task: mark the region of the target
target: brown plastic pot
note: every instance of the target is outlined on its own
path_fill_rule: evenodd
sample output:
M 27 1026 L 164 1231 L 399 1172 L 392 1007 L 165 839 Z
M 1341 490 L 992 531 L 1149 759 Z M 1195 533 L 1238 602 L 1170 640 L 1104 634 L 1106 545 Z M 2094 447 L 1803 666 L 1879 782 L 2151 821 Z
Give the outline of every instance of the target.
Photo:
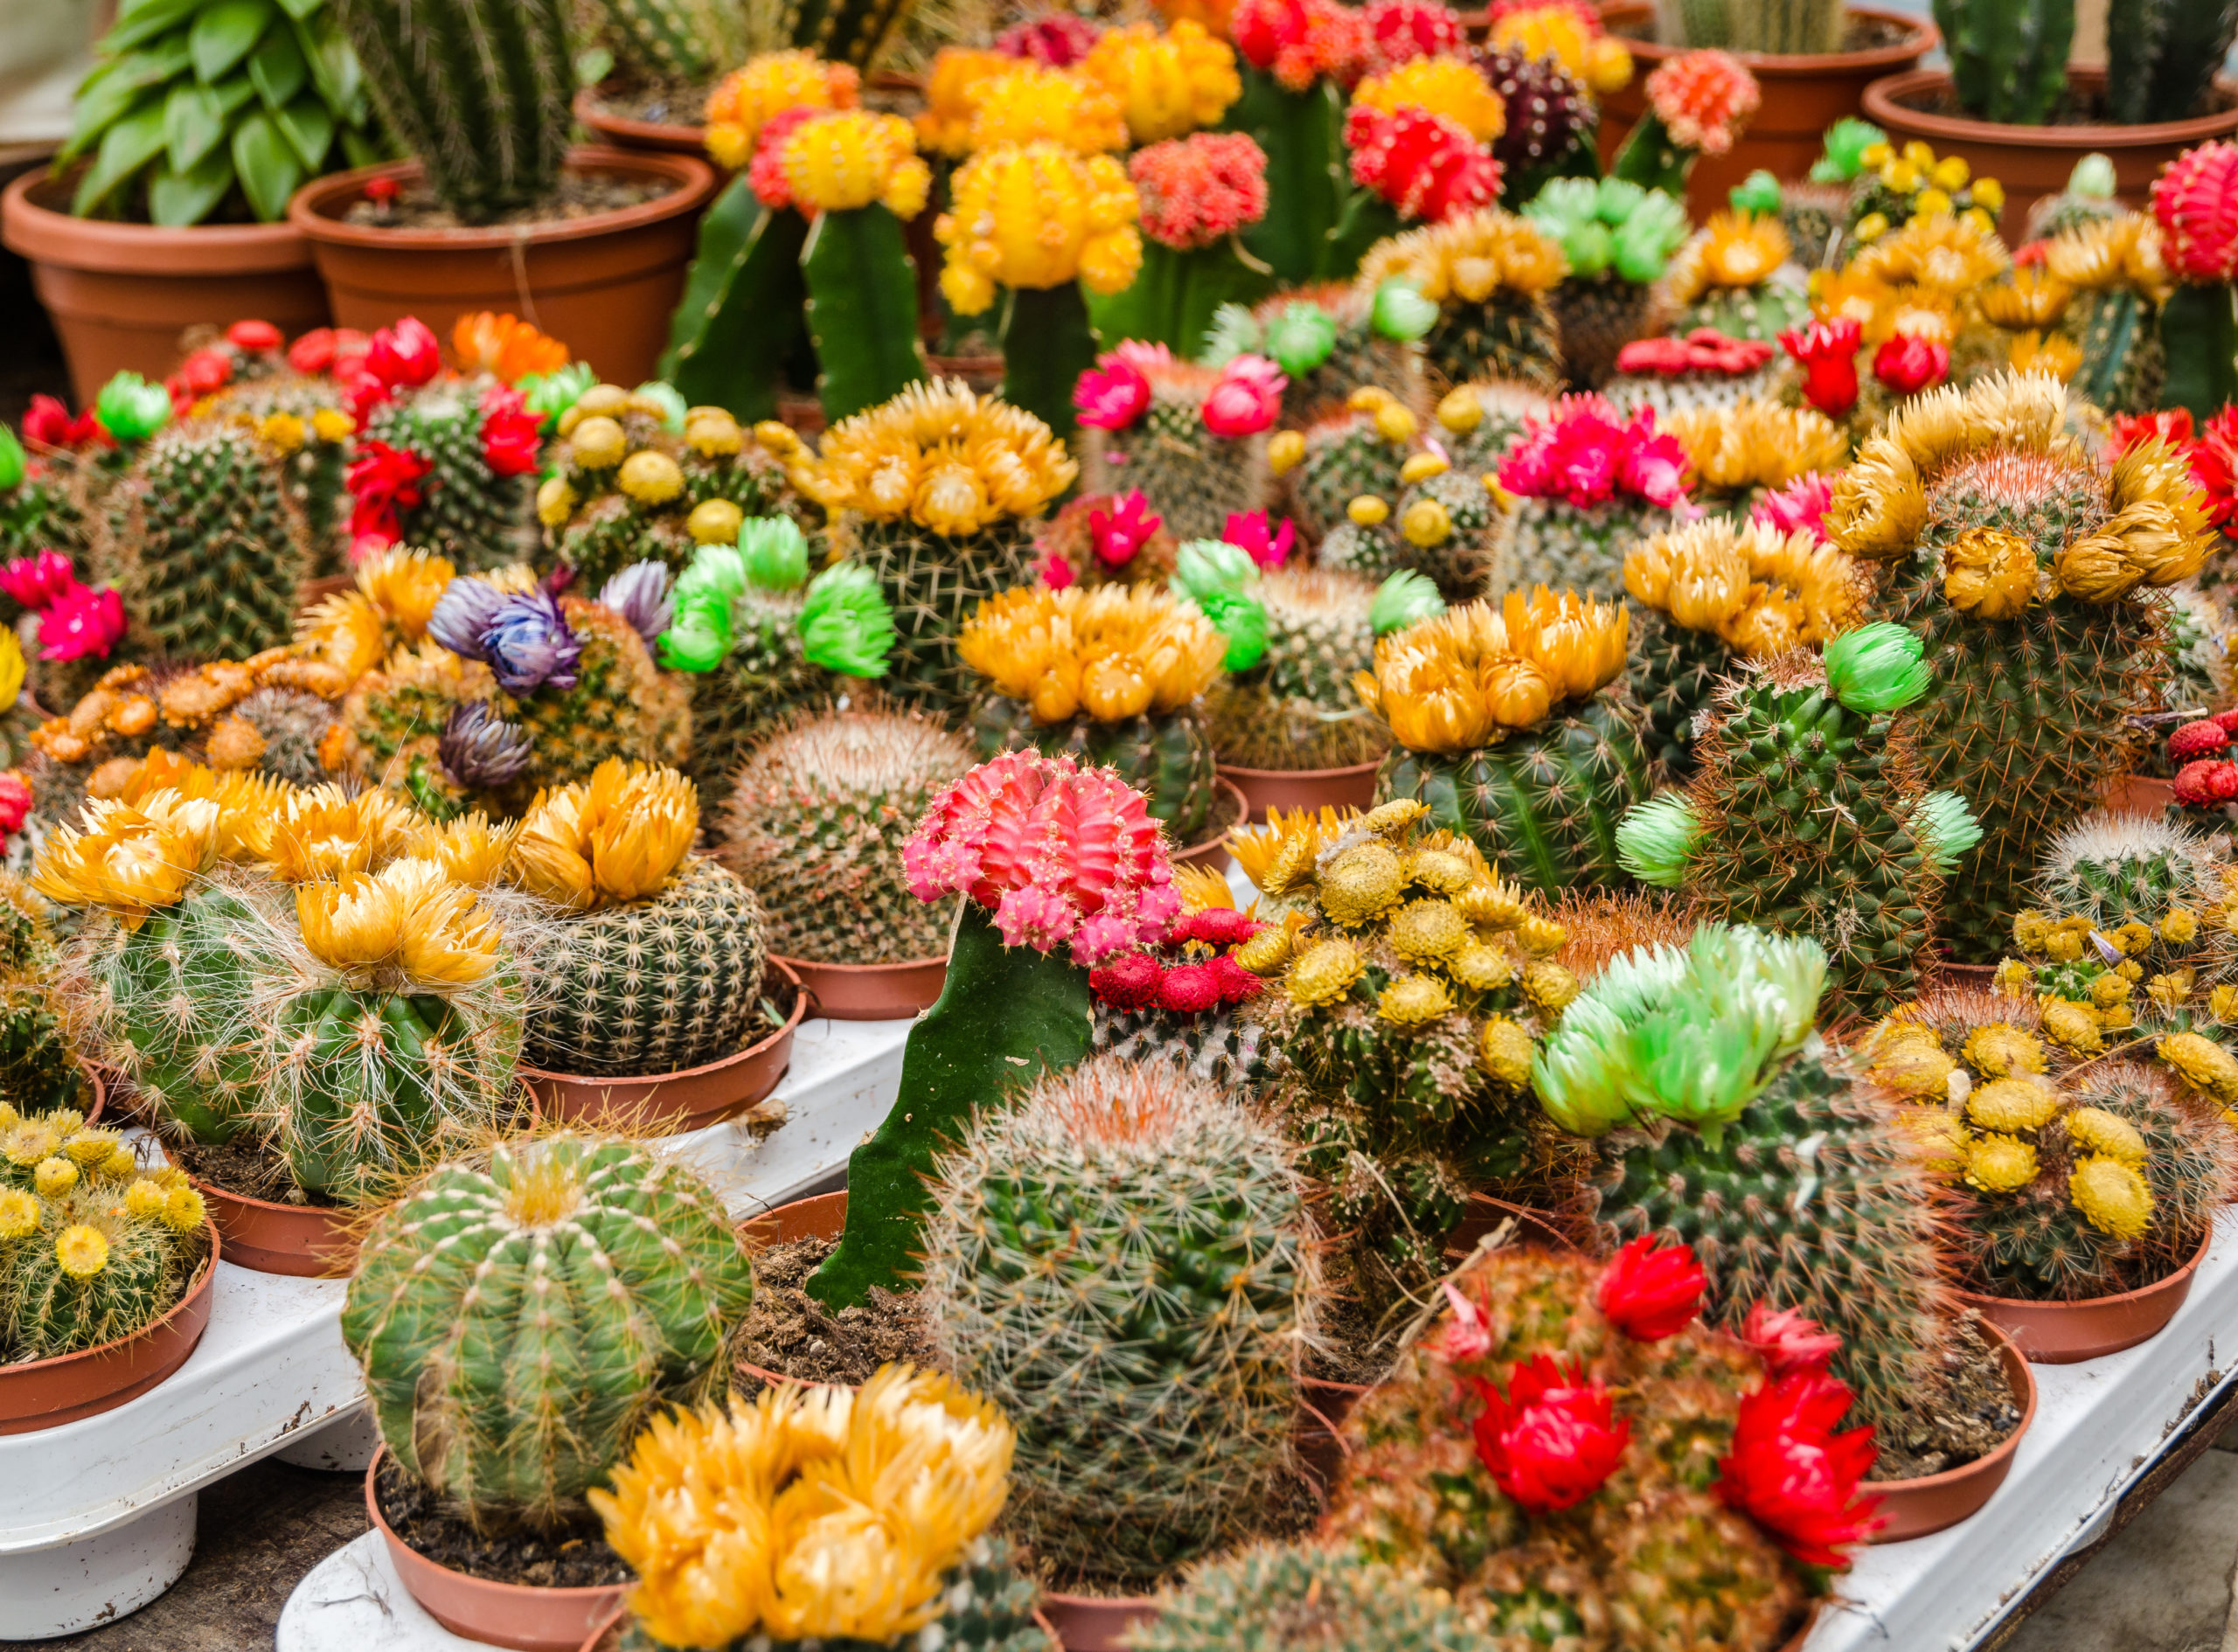
M 1948 72 L 1915 70 L 1887 76 L 1866 88 L 1862 104 L 1866 118 L 1885 129 L 1896 146 L 1913 139 L 1926 141 L 1939 156 L 1960 155 L 1976 173 L 1997 177 L 2006 193 L 2000 228 L 2009 245 L 2023 240 L 2030 211 L 2040 198 L 2063 191 L 2076 162 L 2095 151 L 2110 157 L 2115 169 L 2117 197 L 2126 206 L 2143 208 L 2152 180 L 2184 149 L 2238 130 L 2238 84 L 2218 75 L 2214 93 L 2222 108 L 2214 113 L 2179 121 L 2130 126 L 2096 124 L 2019 126 L 1933 112 L 1951 92 Z M 2104 89 L 2103 69 L 2069 67 L 2068 86 L 2082 98 L 2093 99 Z
M 1688 205 L 1697 220 L 1727 206 L 1728 191 L 1760 167 L 1783 179 L 1802 177 L 1822 152 L 1824 132 L 1835 121 L 1860 114 L 1872 83 L 1911 70 L 1940 42 L 1935 25 L 1916 16 L 1873 7 L 1851 6 L 1850 17 L 1900 26 L 1907 32 L 1894 44 L 1868 50 L 1816 55 L 1734 53 L 1760 83 L 1762 103 L 1725 156 L 1701 156 L 1688 177 Z M 1655 7 L 1638 0 L 1602 5 L 1602 19 L 1634 55 L 1638 69 L 1628 85 L 1602 100 L 1600 140 L 1603 160 L 1609 160 L 1645 110 L 1644 79 L 1658 66 L 1688 49 L 1654 41 Z
M 705 156 L 705 125 L 688 125 L 639 120 L 611 112 L 601 103 L 599 88 L 586 87 L 580 88 L 572 105 L 576 120 L 606 144 L 616 149 Z
M 2185 1266 L 2155 1283 L 2128 1293 L 2072 1302 L 2043 1302 L 1991 1296 L 1958 1289 L 1954 1298 L 2007 1333 L 2029 1362 L 2049 1364 L 2075 1364 L 2118 1352 L 2149 1340 L 2164 1329 L 2187 1297 L 2194 1275 L 2212 1239 L 2212 1227 Z
M 182 1367 L 201 1339 L 210 1317 L 217 1263 L 222 1248 L 218 1229 L 205 1218 L 210 1254 L 178 1302 L 163 1315 L 132 1335 L 79 1352 L 30 1363 L 0 1366 L 0 1435 L 34 1432 L 82 1419 L 121 1406 L 158 1385 Z
M 1248 806 L 1240 788 L 1222 774 L 1215 778 L 1216 795 L 1211 809 L 1206 836 L 1192 846 L 1174 850 L 1171 857 L 1174 864 L 1199 865 L 1215 872 L 1224 871 L 1229 860 L 1227 846 L 1227 835 L 1248 818 Z
M 1880 1517 L 1884 1523 L 1869 1541 L 1878 1544 L 1902 1541 L 1943 1531 L 1976 1514 L 2008 1477 L 2019 1442 L 2033 1423 L 2039 1395 L 2026 1357 L 2002 1328 L 1985 1320 L 1978 1322 L 1998 1352 L 2023 1416 L 2009 1436 L 1990 1453 L 1974 1461 L 1936 1475 L 1905 1480 L 1867 1482 L 1859 1489 L 1864 1494 L 1880 1497 Z
M 796 973 L 782 960 L 772 958 L 768 961 L 794 989 L 791 1010 L 781 1028 L 739 1052 L 692 1069 L 636 1078 L 611 1078 L 555 1073 L 524 1065 L 518 1069 L 541 1115 L 560 1121 L 634 1132 L 684 1131 L 705 1128 L 766 1100 L 788 1072 L 795 1036 L 806 1013 L 808 996 Z
M 739 1225 L 736 1232 L 751 1250 L 813 1239 L 838 1241 L 844 1231 L 848 1194 L 844 1190 L 786 1203 Z M 740 1360 L 735 1368 L 770 1386 L 797 1382 L 797 1378 Z
M 716 177 L 707 163 L 688 156 L 587 147 L 570 151 L 569 168 L 668 185 L 667 193 L 632 206 L 575 219 L 511 226 L 416 229 L 349 223 L 344 216 L 376 177 L 415 184 L 422 171 L 418 162 L 387 163 L 318 179 L 299 191 L 289 205 L 289 220 L 311 244 L 336 323 L 368 331 L 411 314 L 447 338 L 457 317 L 483 309 L 514 313 L 558 339 L 609 380 L 625 385 L 653 377 L 695 246 L 697 217 L 714 192 Z
M 254 1272 L 295 1277 L 332 1278 L 347 1276 L 352 1269 L 358 1247 L 353 1212 L 346 1210 L 269 1202 L 237 1193 L 199 1177 L 194 1180 L 224 1240 L 227 1261 Z
M 818 1015 L 833 1020 L 860 1021 L 911 1018 L 937 1000 L 943 987 L 948 961 L 942 958 L 878 965 L 841 965 L 785 957 L 780 959 L 806 987 Z
M 414 1551 L 394 1532 L 381 1514 L 376 1488 L 378 1473 L 386 1455 L 386 1445 L 378 1448 L 366 1473 L 365 1499 L 370 1524 L 380 1533 L 393 1566 L 412 1598 L 446 1628 L 469 1640 L 524 1652 L 573 1652 L 615 1618 L 628 1586 L 623 1584 L 584 1587 L 541 1587 L 486 1580 L 441 1565 Z
M 1128 1632 L 1135 1626 L 1156 1617 L 1157 1609 L 1155 1599 L 1148 1596 L 1093 1597 L 1052 1593 L 1042 1595 L 1039 1613 L 1063 1652 L 1126 1652 Z
M 1248 821 L 1264 822 L 1272 809 L 1317 811 L 1323 808 L 1367 809 L 1372 807 L 1380 759 L 1360 764 L 1328 769 L 1270 770 L 1222 764 L 1218 768 L 1220 777 L 1235 786 L 1245 801 Z
M 18 177 L 0 196 L 0 240 L 31 263 L 35 292 L 53 322 L 67 361 L 76 402 L 90 406 L 101 385 L 120 371 L 132 371 L 157 382 L 177 366 L 181 333 L 198 324 L 223 325 L 242 317 L 268 320 L 291 337 L 329 322 L 329 301 L 309 243 L 292 223 L 168 227 L 72 217 L 66 210 L 76 177 L 37 169 Z

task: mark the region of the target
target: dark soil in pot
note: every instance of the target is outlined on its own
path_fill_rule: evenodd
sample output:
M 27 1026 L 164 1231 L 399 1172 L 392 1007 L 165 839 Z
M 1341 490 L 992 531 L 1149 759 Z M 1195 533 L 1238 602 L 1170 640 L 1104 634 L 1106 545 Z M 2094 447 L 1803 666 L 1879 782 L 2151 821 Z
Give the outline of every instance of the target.
M 284 1158 L 263 1142 L 245 1134 L 223 1145 L 205 1144 L 191 1139 L 164 1142 L 164 1153 L 193 1177 L 242 1197 L 304 1208 L 343 1209 L 343 1202 L 297 1186 Z
M 495 226 L 538 225 L 570 221 L 642 205 L 675 191 L 672 187 L 640 179 L 571 170 L 563 172 L 553 196 L 481 223 L 468 225 L 455 216 L 423 182 L 403 187 L 393 201 L 386 204 L 361 198 L 343 215 L 344 221 L 356 225 L 418 230 L 484 228 Z
M 1954 1324 L 1951 1350 L 1944 1356 L 1950 1386 L 1938 1405 L 1908 1404 L 1898 1416 L 1880 1420 L 1875 1430 L 1880 1455 L 1871 1475 L 1876 1482 L 1918 1479 L 1960 1468 L 1990 1454 L 2021 1425 L 2024 1408 L 2015 1400 L 2005 1368 L 1997 1350 L 1970 1317 Z
M 734 1346 L 734 1364 L 776 1372 L 806 1382 L 858 1386 L 888 1362 L 905 1362 L 935 1371 L 943 1366 L 915 1295 L 872 1288 L 865 1303 L 831 1311 L 805 1292 L 806 1282 L 834 1247 L 834 1240 L 807 1239 L 763 1248 L 754 1256 L 755 1295 Z M 733 1369 L 733 1392 L 749 1399 L 767 1385 L 756 1371 Z
M 704 124 L 705 102 L 719 81 L 618 71 L 598 87 L 594 94 L 598 111 L 604 115 L 650 123 L 697 128 Z
M 478 1531 L 457 1511 L 407 1475 L 392 1456 L 383 1456 L 375 1486 L 381 1514 L 400 1539 L 421 1556 L 446 1568 L 487 1581 L 539 1587 L 591 1587 L 631 1582 L 636 1574 L 607 1544 L 600 1520 L 589 1512 L 550 1535 L 524 1531 L 509 1534 Z

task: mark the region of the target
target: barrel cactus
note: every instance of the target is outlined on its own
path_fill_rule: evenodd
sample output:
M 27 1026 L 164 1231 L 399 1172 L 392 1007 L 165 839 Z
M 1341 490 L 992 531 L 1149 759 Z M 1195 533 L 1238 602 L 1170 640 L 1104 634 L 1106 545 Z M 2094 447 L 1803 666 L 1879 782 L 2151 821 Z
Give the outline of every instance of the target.
M 1566 273 L 1552 294 L 1567 378 L 1578 388 L 1598 389 L 1614 371 L 1623 347 L 1652 331 L 1658 306 L 1658 284 L 1672 255 L 1687 238 L 1685 209 L 1669 195 L 1620 179 L 1561 177 L 1551 180 L 1525 209 L 1525 215 L 1561 250 Z
M 1539 224 L 1491 207 L 1403 233 L 1371 246 L 1362 259 L 1359 282 L 1372 294 L 1391 281 L 1406 282 L 1437 309 L 1421 345 L 1428 365 L 1449 386 L 1483 379 L 1508 380 L 1552 392 L 1560 387 L 1565 364 L 1565 337 L 1550 298 L 1564 278 L 1565 262 L 1558 241 Z
M 1686 490 L 1689 455 L 1673 435 L 1659 428 L 1653 411 L 1644 407 L 1623 419 L 1598 395 L 1564 397 L 1546 417 L 1532 419 L 1526 434 L 1498 461 L 1497 485 L 1519 500 L 1511 555 L 1503 571 L 1511 588 L 1527 590 L 1536 584 L 1571 588 L 1588 596 L 1614 597 L 1621 592 L 1623 558 L 1637 541 L 1676 525 L 1690 509 Z
M 2076 226 L 2054 237 L 2046 253 L 2045 267 L 2050 276 L 2073 291 L 2061 323 L 2080 348 L 2081 365 L 2068 381 L 2073 393 L 2114 414 L 2151 411 L 2158 406 L 2168 364 L 2158 316 L 2174 283 L 2160 258 L 2158 235 L 2151 218 L 2142 213 L 2126 213 Z
M 1224 304 L 1217 313 L 1200 358 L 1213 366 L 1246 353 L 1268 357 L 1285 376 L 1279 420 L 1286 427 L 1296 427 L 1345 406 L 1356 390 L 1379 389 L 1418 415 L 1428 408 L 1429 395 L 1420 340 L 1435 321 L 1436 311 L 1401 280 L 1379 283 L 1324 284 L 1286 291 L 1250 308 Z
M 1380 1647 L 1388 1652 L 1489 1652 L 1489 1648 L 1442 1591 L 1425 1587 L 1407 1573 L 1347 1549 L 1302 1544 L 1264 1544 L 1203 1564 L 1158 1598 L 1157 1615 L 1133 1629 L 1129 1644 L 1137 1652 L 1278 1652 L 1301 1646 Z
M 1727 210 L 1715 214 L 1673 258 L 1665 280 L 1667 300 L 1676 309 L 1671 330 L 1683 334 L 1705 326 L 1733 338 L 1768 341 L 1810 319 L 1810 301 L 1799 274 L 1789 262 L 1792 244 L 1776 215 Z
M 1735 339 L 1705 327 L 1684 335 L 1640 340 L 1618 351 L 1615 374 L 1602 388 L 1606 399 L 1619 413 L 1628 416 L 1643 406 L 1653 411 L 1660 426 L 1683 412 L 1724 407 L 1770 396 L 1776 390 L 1780 351 L 1771 341 Z
M 142 1170 L 130 1151 L 101 1133 L 78 1132 L 63 1151 L 39 1163 L 32 1187 L 0 1185 L 0 1364 L 52 1358 L 101 1346 L 138 1332 L 171 1309 L 211 1262 L 203 1199 L 176 1170 Z M 102 1156 L 79 1158 L 71 1150 L 98 1148 Z

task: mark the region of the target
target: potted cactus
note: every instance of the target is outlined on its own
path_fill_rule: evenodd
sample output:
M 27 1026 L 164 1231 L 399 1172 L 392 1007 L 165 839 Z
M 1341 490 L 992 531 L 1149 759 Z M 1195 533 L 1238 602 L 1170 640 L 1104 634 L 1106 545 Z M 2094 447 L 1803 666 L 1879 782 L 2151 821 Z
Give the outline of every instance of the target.
M 1498 460 L 1497 485 L 1519 501 L 1505 583 L 1511 588 L 1565 587 L 1591 596 L 1615 597 L 1621 589 L 1623 557 L 1636 542 L 1673 526 L 1692 512 L 1686 493 L 1689 457 L 1673 435 L 1659 428 L 1652 408 L 1643 406 L 1621 420 L 1609 404 L 1595 394 L 1566 396 L 1545 414 L 1530 418 L 1525 434 Z
M 1394 277 L 1373 283 L 1320 284 L 1280 293 L 1249 308 L 1231 303 L 1218 309 L 1200 360 L 1216 367 L 1243 353 L 1264 356 L 1285 375 L 1279 419 L 1285 427 L 1295 427 L 1345 406 L 1363 388 L 1381 392 L 1419 417 L 1430 402 L 1421 343 L 1435 326 L 1440 311 L 1406 279 Z
M 1129 338 L 1164 345 L 1188 357 L 1199 351 L 1221 304 L 1255 302 L 1275 286 L 1272 272 L 1243 252 L 1242 235 L 1264 218 L 1268 206 L 1267 155 L 1247 132 L 1199 132 L 1149 143 L 1129 158 L 1129 172 L 1139 198 L 1143 249 L 1143 267 L 1128 288 L 1107 299 L 1091 295 L 1090 313 L 1101 339 L 1112 344 Z
M 1658 418 L 1659 427 L 1669 432 L 1686 454 L 1693 480 L 1692 490 L 1696 503 L 1735 521 L 1753 520 L 1759 510 L 1778 510 L 1767 502 L 1784 498 L 1799 485 L 1830 489 L 1831 476 L 1848 462 L 1850 444 L 1845 430 L 1813 408 L 1790 406 L 1772 399 L 1752 397 L 1723 406 L 1695 408 Z
M 1624 347 L 1653 330 L 1658 302 L 1657 283 L 1689 232 L 1684 207 L 1670 196 L 1619 178 L 1555 178 L 1525 207 L 1525 215 L 1560 247 L 1567 271 L 1552 295 L 1560 333 L 1565 377 L 1574 388 L 1596 391 L 1609 379 Z
M 1177 359 L 1163 344 L 1129 341 L 1102 355 L 1074 387 L 1085 487 L 1095 493 L 1136 493 L 1178 540 L 1215 538 L 1231 516 L 1266 509 L 1272 493 L 1265 434 L 1276 420 L 1288 380 L 1272 360 L 1246 352 L 1230 357 L 1217 369 Z
M 1810 318 L 1811 306 L 1802 280 L 1789 260 L 1792 248 L 1786 231 L 1776 214 L 1728 209 L 1713 215 L 1672 260 L 1665 281 L 1666 300 L 1674 309 L 1672 329 L 1683 334 L 1705 326 L 1734 338 L 1767 342 Z

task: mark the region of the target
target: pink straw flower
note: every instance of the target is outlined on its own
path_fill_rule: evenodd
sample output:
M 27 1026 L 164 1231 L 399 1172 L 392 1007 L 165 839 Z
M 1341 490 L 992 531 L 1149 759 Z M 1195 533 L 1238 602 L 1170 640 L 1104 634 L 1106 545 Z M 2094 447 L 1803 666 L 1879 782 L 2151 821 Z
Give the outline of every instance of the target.
M 1222 367 L 1220 378 L 1201 405 L 1200 413 L 1206 428 L 1215 436 L 1234 440 L 1258 434 L 1269 427 L 1278 414 L 1288 379 L 1278 365 L 1265 357 L 1247 353 L 1234 357 Z
M 1141 367 L 1122 351 L 1113 351 L 1098 358 L 1097 364 L 1081 375 L 1074 392 L 1074 402 L 1081 424 L 1113 432 L 1127 429 L 1148 409 L 1152 396 L 1150 382 Z

